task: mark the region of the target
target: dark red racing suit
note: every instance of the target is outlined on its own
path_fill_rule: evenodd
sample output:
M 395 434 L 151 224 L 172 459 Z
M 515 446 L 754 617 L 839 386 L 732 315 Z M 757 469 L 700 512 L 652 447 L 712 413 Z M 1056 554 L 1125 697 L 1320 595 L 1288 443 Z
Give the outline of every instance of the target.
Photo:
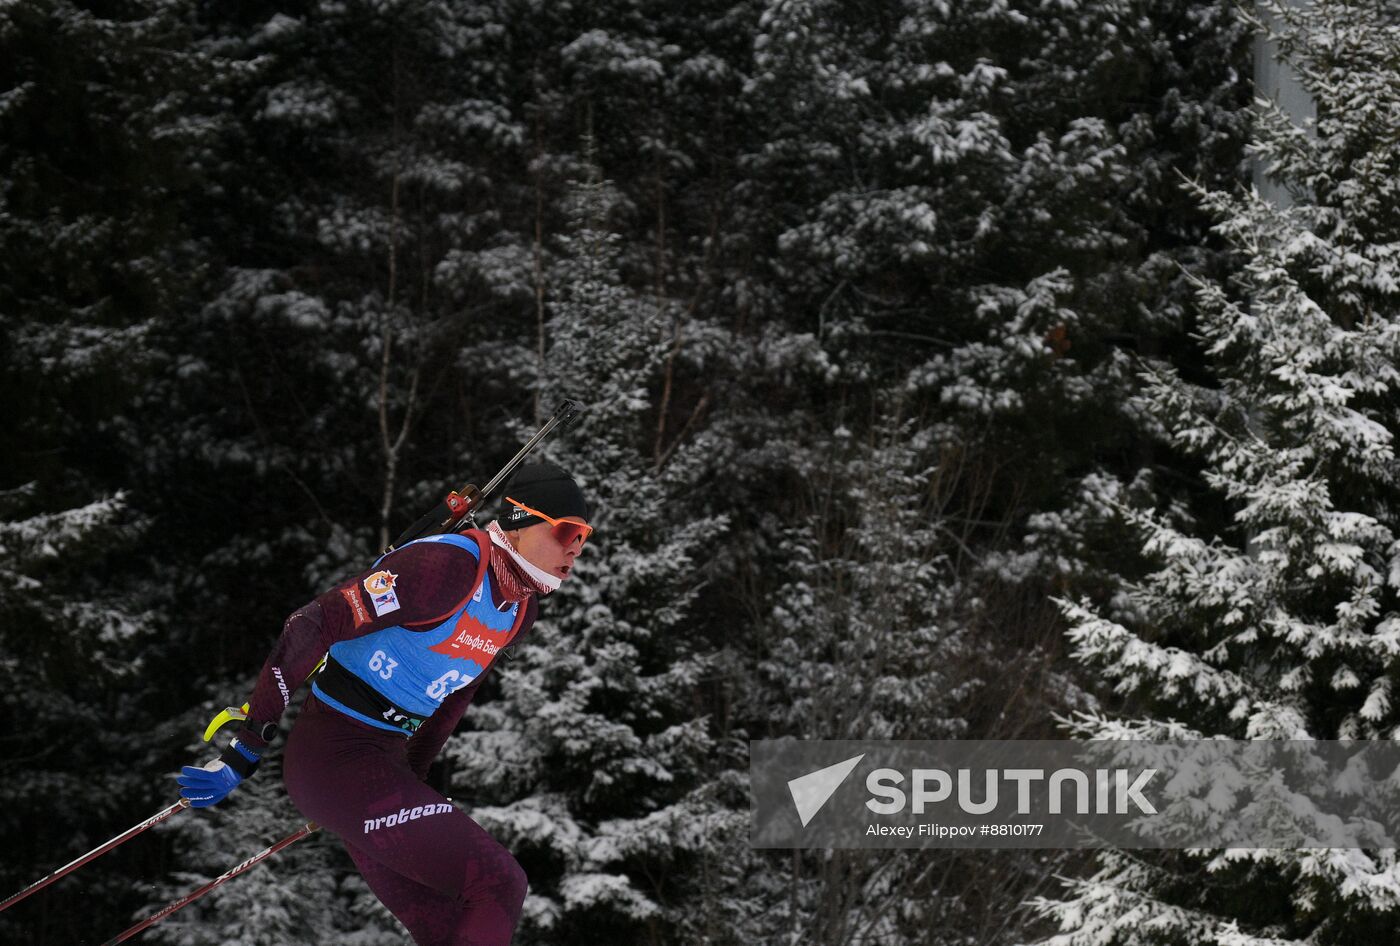
M 428 768 L 457 724 L 503 647 L 527 631 L 538 613 L 535 595 L 507 601 L 497 571 L 510 565 L 481 531 L 412 542 L 382 558 L 373 568 L 323 594 L 290 616 L 260 675 L 249 704 L 249 719 L 237 738 L 261 752 L 297 688 L 325 654 L 330 654 L 287 741 L 283 776 L 291 800 L 308 817 L 339 836 L 367 883 L 421 946 L 502 946 L 510 942 L 526 892 L 526 877 L 514 857 L 473 820 L 424 782 Z M 484 549 L 491 564 L 483 572 L 478 562 Z

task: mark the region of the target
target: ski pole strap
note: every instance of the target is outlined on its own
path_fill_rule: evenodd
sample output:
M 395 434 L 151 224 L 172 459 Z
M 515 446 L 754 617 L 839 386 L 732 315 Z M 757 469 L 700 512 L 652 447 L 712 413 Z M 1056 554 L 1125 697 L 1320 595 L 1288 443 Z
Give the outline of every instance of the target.
M 251 777 L 256 771 L 261 761 L 259 753 L 243 745 L 236 737 L 230 743 L 219 757 L 221 761 L 244 779 Z
M 228 706 L 214 717 L 206 728 L 202 737 L 204 742 L 209 742 L 212 738 L 223 726 L 235 721 L 246 721 L 249 707 L 249 703 L 245 703 L 240 707 Z
M 314 688 L 323 696 L 356 714 L 403 731 L 406 736 L 413 735 L 425 720 L 397 706 L 371 686 L 347 669 L 332 657 L 327 659 L 323 670 L 316 678 Z

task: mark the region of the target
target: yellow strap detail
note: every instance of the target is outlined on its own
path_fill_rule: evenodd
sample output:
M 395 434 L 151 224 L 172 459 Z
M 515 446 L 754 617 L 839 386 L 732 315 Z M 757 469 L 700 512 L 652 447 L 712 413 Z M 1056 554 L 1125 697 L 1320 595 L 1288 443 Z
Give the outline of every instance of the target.
M 249 704 L 245 703 L 239 708 L 228 706 L 213 718 L 203 733 L 203 740 L 208 743 L 216 733 L 224 726 L 231 722 L 246 720 Z

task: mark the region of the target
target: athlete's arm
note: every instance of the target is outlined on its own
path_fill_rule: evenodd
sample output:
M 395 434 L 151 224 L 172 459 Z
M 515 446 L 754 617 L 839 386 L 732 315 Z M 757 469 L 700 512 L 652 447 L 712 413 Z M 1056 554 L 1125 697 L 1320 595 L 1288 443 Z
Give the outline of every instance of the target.
M 409 740 L 407 748 L 407 760 L 412 770 L 420 780 L 426 779 L 429 768 L 438 755 L 490 671 L 489 667 L 469 685 L 449 695 L 438 708 L 419 728 Z

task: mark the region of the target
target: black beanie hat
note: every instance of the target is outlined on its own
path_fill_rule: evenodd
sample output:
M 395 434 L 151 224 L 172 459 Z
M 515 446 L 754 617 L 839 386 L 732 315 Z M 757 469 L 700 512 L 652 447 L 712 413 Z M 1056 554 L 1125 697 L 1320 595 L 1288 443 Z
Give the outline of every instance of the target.
M 576 517 L 588 521 L 589 510 L 581 489 L 568 473 L 554 463 L 540 462 L 521 465 L 501 494 L 503 505 L 498 521 L 502 529 L 509 531 L 526 527 L 544 521 L 504 501 L 507 496 L 554 518 Z

